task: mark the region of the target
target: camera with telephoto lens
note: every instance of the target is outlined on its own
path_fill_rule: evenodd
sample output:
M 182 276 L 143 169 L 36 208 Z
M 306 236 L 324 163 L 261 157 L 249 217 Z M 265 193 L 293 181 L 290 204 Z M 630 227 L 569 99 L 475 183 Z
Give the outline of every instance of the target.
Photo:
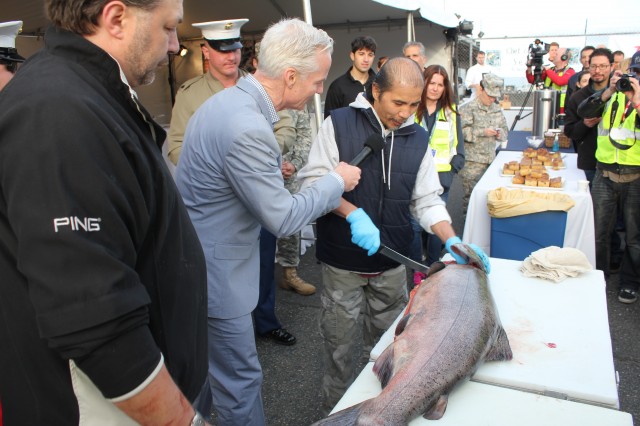
M 535 81 L 535 84 L 539 83 L 541 79 L 543 60 L 543 56 L 548 53 L 550 48 L 550 44 L 544 43 L 539 39 L 535 39 L 534 43 L 530 44 L 529 47 L 527 62 L 527 67 L 534 67 L 534 71 L 533 73 Z
M 632 91 L 633 89 L 631 85 L 630 78 L 635 78 L 633 79 L 639 80 L 639 79 L 636 75 L 630 74 L 623 74 L 617 82 L 616 85 L 616 90 L 620 92 L 623 92 Z

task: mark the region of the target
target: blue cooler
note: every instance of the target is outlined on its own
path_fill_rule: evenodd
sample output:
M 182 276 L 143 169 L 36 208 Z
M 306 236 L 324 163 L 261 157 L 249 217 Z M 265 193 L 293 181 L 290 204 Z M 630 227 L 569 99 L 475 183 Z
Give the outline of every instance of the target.
M 543 212 L 505 218 L 491 218 L 491 232 L 490 253 L 491 257 L 515 260 L 523 260 L 533 252 L 542 248 L 553 246 L 563 247 L 567 216 L 567 212 L 561 211 L 547 211 Z

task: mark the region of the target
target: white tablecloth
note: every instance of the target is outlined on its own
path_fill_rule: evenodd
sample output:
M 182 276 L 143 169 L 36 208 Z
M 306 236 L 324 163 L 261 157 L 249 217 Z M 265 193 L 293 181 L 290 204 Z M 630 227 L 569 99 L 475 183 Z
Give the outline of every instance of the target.
M 586 179 L 583 171 L 577 168 L 577 154 L 567 154 L 563 157 L 566 168 L 562 170 L 552 170 L 548 173 L 553 177 L 561 176 L 565 182 L 562 193 L 568 194 L 577 204 L 568 211 L 564 242 L 564 247 L 571 247 L 579 249 L 584 253 L 591 264 L 595 267 L 595 237 L 593 207 L 590 193 L 579 191 L 577 187 L 577 181 Z M 470 198 L 462 240 L 466 243 L 473 243 L 481 247 L 490 256 L 490 242 L 491 222 L 487 207 L 487 197 L 490 190 L 500 187 L 510 187 L 512 178 L 499 176 L 505 162 L 522 159 L 522 153 L 514 151 L 501 151 L 474 188 Z M 523 189 L 532 191 L 536 189 L 519 185 Z M 547 192 L 552 190 L 538 189 Z

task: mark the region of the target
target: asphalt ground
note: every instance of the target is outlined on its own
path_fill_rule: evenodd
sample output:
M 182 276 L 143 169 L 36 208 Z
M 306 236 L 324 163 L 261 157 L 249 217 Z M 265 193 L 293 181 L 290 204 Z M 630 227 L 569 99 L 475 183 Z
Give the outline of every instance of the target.
M 302 257 L 298 272 L 301 277 L 318 287 L 318 292 L 311 296 L 304 296 L 277 288 L 276 297 L 276 313 L 283 325 L 298 338 L 294 346 L 283 346 L 262 338 L 257 338 L 257 347 L 264 374 L 263 401 L 268 425 L 277 426 L 308 425 L 323 417 L 321 411 L 320 384 L 322 373 L 322 363 L 320 351 L 322 343 L 318 323 L 321 306 L 319 294 L 322 288 L 320 267 L 315 258 L 315 252 L 313 246 Z M 621 410 L 632 414 L 637 425 L 640 420 L 640 302 L 633 304 L 622 304 L 617 299 L 617 275 L 612 275 L 607 284 L 607 300 L 615 368 L 619 376 L 619 398 Z M 452 216 L 454 227 L 458 234 L 462 234 L 461 186 L 457 177 L 450 193 L 448 208 Z M 280 279 L 281 269 L 276 267 L 276 282 Z M 576 294 L 574 303 L 580 303 L 580 295 Z

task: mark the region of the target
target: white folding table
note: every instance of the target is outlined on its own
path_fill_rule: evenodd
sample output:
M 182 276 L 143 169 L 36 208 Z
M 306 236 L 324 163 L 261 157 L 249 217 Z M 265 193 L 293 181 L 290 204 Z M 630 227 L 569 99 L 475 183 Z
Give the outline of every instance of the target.
M 567 212 L 567 220 L 564 239 L 564 247 L 575 247 L 584 253 L 591 264 L 595 267 L 595 233 L 593 207 L 590 193 L 577 190 L 577 181 L 586 179 L 583 171 L 577 168 L 577 154 L 564 153 L 565 169 L 548 171 L 552 177 L 562 177 L 565 183 L 561 191 L 555 191 L 551 189 L 538 189 L 521 185 L 512 186 L 511 177 L 500 176 L 504 163 L 522 159 L 522 152 L 514 151 L 500 151 L 483 176 L 473 189 L 469 202 L 463 235 L 463 242 L 476 244 L 490 255 L 491 227 L 491 221 L 487 206 L 488 192 L 499 187 L 506 187 L 510 189 L 521 188 L 525 190 L 534 190 L 548 192 L 557 192 L 569 195 L 576 203 L 574 207 Z
M 631 415 L 617 411 L 619 403 L 608 322 L 604 277 L 601 271 L 596 270 L 556 283 L 536 278 L 526 278 L 519 270 L 521 261 L 491 258 L 490 287 L 504 328 L 508 335 L 514 356 L 511 361 L 488 362 L 482 365 L 469 381 L 456 388 L 452 394 L 444 421 L 451 412 L 458 412 L 457 405 L 462 405 L 461 412 L 452 417 L 467 415 L 469 422 L 438 423 L 438 425 L 455 424 L 478 425 L 474 412 L 469 406 L 487 406 L 487 414 L 495 404 L 488 395 L 495 395 L 504 411 L 500 415 L 503 420 L 485 424 L 519 424 L 632 425 Z M 371 351 L 371 361 L 335 408 L 337 410 L 374 396 L 380 392 L 380 384 L 371 370 L 374 361 L 393 340 L 396 322 L 401 319 L 402 313 Z M 571 421 L 559 421 L 569 415 Z M 550 418 L 556 418 L 559 422 L 553 423 Z M 604 417 L 609 420 L 596 422 Z

